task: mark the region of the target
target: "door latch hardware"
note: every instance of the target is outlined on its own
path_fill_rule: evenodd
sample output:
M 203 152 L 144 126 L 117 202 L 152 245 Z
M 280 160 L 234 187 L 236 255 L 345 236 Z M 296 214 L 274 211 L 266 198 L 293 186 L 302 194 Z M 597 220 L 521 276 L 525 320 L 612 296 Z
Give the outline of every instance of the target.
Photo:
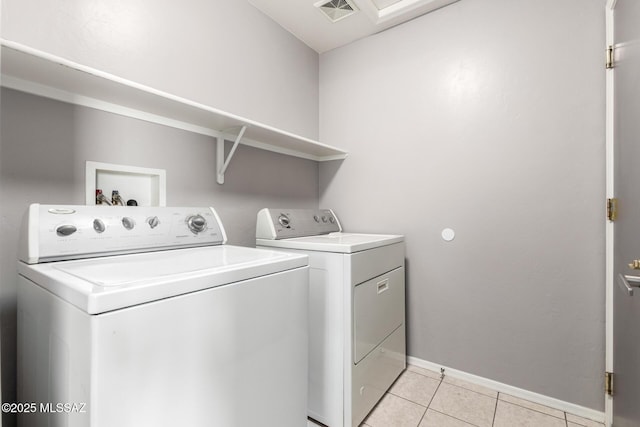
M 640 276 L 632 276 L 628 275 L 618 274 L 618 283 L 621 289 L 627 292 L 628 296 L 634 296 L 634 288 L 640 288 Z
M 614 221 L 617 219 L 618 209 L 618 199 L 616 198 L 608 198 L 607 201 L 607 219 L 610 221 Z
M 605 372 L 605 391 L 607 395 L 612 396 L 614 391 L 613 388 L 614 374 L 611 372 Z
M 606 69 L 611 69 L 615 67 L 614 56 L 614 47 L 610 45 L 610 46 L 607 47 L 606 54 Z
M 639 259 L 635 259 L 637 260 L 634 260 L 630 263 L 628 265 L 630 269 L 636 270 L 640 270 L 640 261 Z

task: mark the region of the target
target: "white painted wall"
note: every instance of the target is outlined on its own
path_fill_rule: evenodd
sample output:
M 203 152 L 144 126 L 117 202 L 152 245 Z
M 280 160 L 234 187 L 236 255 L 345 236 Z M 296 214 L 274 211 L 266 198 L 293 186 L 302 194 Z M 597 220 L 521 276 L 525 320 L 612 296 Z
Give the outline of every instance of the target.
M 166 91 L 309 137 L 318 138 L 318 55 L 243 0 L 188 0 L 177 2 L 162 0 L 121 1 L 47 0 L 2 0 L 1 33 L 3 37 Z M 16 395 L 16 306 L 16 250 L 21 217 L 29 203 L 84 203 L 84 166 L 86 160 L 167 169 L 167 204 L 172 205 L 215 206 L 223 219 L 231 244 L 254 246 L 256 212 L 264 206 L 294 206 L 318 208 L 318 164 L 240 145 L 227 172 L 224 187 L 215 183 L 215 143 L 211 138 L 90 109 L 76 107 L 3 89 L 0 110 L 0 288 L 2 370 L 2 401 L 13 402 Z M 15 418 L 4 413 L 3 421 L 6 426 L 15 425 Z
M 604 330 L 604 40 L 604 0 L 465 0 L 387 31 L 320 56 L 320 138 L 350 151 L 347 161 L 320 165 L 320 206 L 334 208 L 348 231 L 400 233 L 406 234 L 407 256 L 408 351 L 409 355 L 597 410 L 603 410 Z M 451 243 L 444 242 L 439 233 L 448 226 L 458 233 Z

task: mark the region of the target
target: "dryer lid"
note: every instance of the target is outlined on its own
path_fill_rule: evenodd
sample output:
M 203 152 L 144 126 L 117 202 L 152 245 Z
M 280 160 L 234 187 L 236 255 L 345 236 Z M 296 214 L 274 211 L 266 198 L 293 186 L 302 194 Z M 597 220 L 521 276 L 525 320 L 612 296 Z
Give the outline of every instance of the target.
M 324 235 L 303 237 L 277 240 L 261 239 L 256 240 L 257 246 L 263 246 L 303 250 L 342 253 L 353 253 L 388 245 L 404 241 L 404 236 L 400 235 L 366 234 L 337 232 Z

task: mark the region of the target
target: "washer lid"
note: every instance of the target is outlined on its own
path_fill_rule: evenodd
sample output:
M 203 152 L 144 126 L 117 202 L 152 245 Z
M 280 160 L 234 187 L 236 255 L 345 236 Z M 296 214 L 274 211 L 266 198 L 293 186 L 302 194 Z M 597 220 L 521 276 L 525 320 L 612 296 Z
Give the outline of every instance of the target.
M 392 244 L 404 241 L 404 236 L 400 235 L 391 235 L 369 234 L 349 233 L 337 232 L 324 235 L 313 236 L 285 239 L 278 240 L 260 239 L 255 240 L 258 246 L 266 246 L 273 247 L 315 251 L 345 253 L 352 253 Z
M 31 265 L 19 262 L 19 271 L 21 275 L 90 314 L 95 314 L 118 309 L 262 276 L 308 265 L 307 256 L 266 250 L 225 245 L 105 257 L 82 260 L 56 262 Z

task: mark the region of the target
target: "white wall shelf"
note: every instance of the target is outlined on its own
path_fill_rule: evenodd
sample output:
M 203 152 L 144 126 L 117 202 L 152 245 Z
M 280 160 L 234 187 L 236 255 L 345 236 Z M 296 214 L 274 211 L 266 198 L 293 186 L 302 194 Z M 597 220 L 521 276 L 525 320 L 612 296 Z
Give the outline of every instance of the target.
M 48 98 L 97 109 L 232 141 L 236 140 L 238 130 L 246 126 L 241 144 L 279 153 L 317 161 L 337 160 L 346 158 L 346 151 L 205 105 L 142 85 L 5 39 L 0 39 L 2 50 L 2 86 Z

